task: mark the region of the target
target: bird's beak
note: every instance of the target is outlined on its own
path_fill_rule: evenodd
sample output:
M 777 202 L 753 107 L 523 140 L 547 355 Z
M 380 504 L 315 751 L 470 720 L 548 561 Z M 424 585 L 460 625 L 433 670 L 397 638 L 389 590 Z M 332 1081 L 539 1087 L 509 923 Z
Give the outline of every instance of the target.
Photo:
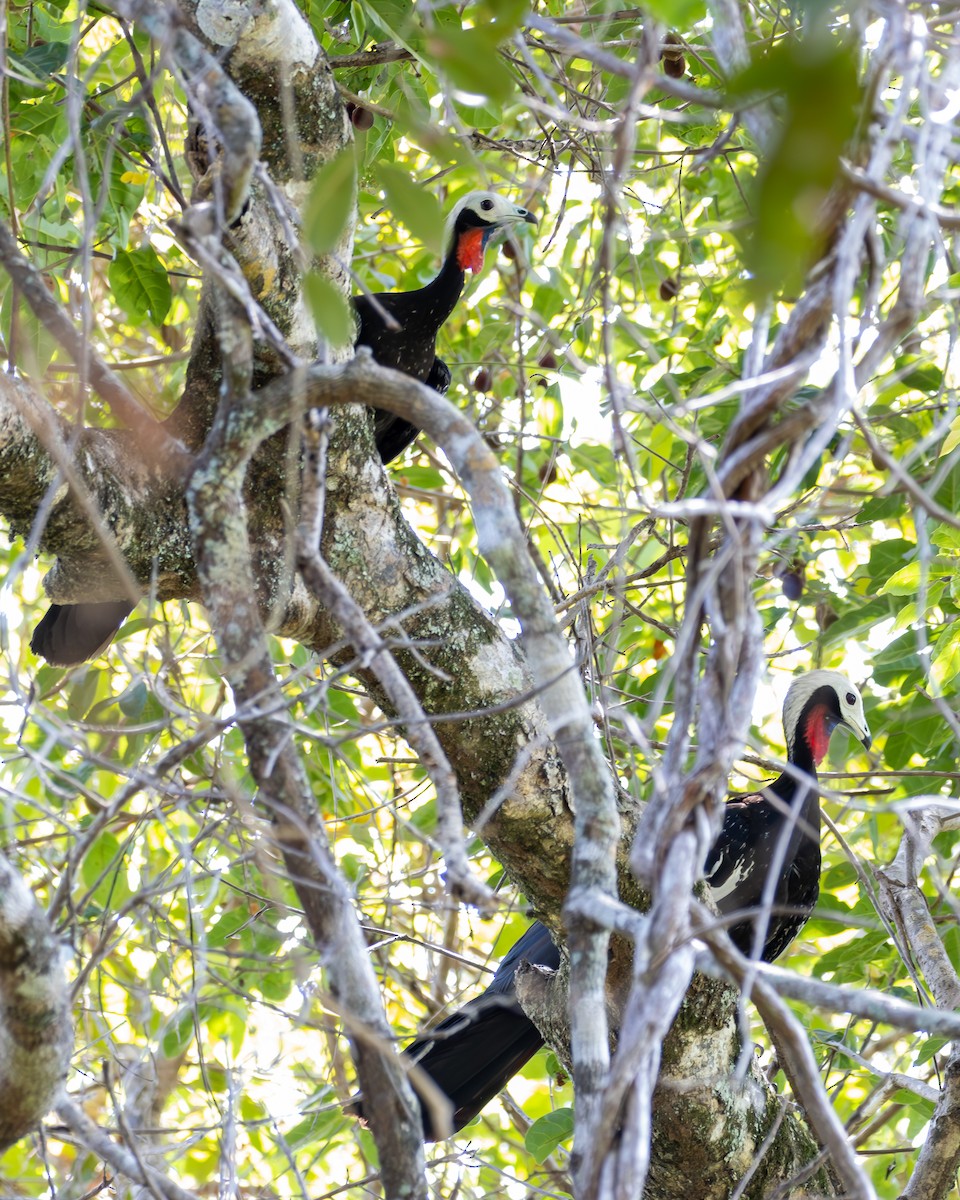
M 499 218 L 497 224 L 502 227 L 522 224 L 523 223 L 538 224 L 538 218 L 527 209 L 517 206 L 512 213 L 506 213 Z
M 870 732 L 865 722 L 862 722 L 855 718 L 849 717 L 844 717 L 842 723 L 853 732 L 858 739 L 863 745 L 865 749 L 869 750 L 872 740 Z

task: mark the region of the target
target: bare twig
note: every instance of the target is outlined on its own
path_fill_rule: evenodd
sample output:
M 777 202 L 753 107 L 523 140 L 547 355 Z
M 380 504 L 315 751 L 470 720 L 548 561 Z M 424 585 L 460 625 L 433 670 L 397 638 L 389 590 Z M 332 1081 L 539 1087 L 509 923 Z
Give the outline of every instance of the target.
M 149 1189 L 152 1194 L 167 1200 L 198 1200 L 197 1194 L 182 1187 L 168 1176 L 153 1168 L 141 1164 L 130 1150 L 118 1145 L 86 1115 L 81 1105 L 63 1095 L 57 1103 L 57 1111 L 81 1144 L 118 1172 Z

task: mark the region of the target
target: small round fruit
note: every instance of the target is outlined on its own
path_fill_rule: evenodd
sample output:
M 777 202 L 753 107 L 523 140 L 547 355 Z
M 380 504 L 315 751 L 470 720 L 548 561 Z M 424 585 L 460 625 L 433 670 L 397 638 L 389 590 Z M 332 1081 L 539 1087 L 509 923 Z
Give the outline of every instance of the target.
M 664 74 L 672 78 L 682 78 L 686 69 L 686 62 L 681 48 L 682 44 L 680 37 L 672 32 L 668 32 L 665 38 L 665 45 L 661 51 L 660 58 L 663 65 Z
M 662 59 L 664 72 L 668 77 L 679 79 L 683 77 L 686 71 L 686 63 L 683 54 L 663 54 Z
M 781 579 L 781 585 L 783 594 L 787 600 L 794 602 L 798 601 L 802 596 L 804 588 L 804 576 L 798 571 L 792 570 L 785 573 Z
M 548 462 L 541 465 L 538 471 L 538 477 L 541 484 L 548 485 L 556 481 L 558 474 L 557 466 L 555 462 Z
M 351 122 L 357 130 L 366 131 L 370 129 L 374 123 L 374 114 L 368 109 L 359 106 L 354 108 L 350 115 Z

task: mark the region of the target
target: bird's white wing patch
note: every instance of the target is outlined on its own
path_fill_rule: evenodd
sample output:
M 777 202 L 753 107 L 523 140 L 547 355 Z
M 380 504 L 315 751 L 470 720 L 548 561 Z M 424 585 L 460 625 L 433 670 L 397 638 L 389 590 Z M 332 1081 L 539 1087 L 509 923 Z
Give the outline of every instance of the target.
M 713 882 L 723 864 L 723 858 L 719 861 L 711 874 L 706 881 L 710 889 L 712 899 L 718 906 L 741 885 L 748 875 L 748 863 L 745 857 L 741 856 L 733 865 L 728 876 L 720 883 Z

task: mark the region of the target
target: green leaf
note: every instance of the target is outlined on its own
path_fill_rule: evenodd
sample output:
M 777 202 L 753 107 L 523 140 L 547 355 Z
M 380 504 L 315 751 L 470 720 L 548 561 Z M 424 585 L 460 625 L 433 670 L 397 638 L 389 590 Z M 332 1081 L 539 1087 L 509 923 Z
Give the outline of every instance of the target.
M 528 0 L 482 0 L 476 5 L 477 17 L 476 24 L 487 20 L 495 22 L 504 32 L 504 36 L 512 32 L 518 27 L 529 8 Z
M 454 86 L 468 93 L 483 96 L 504 103 L 512 98 L 516 86 L 513 76 L 499 55 L 500 28 L 496 25 L 469 29 L 438 29 L 431 31 L 426 40 L 426 48 Z
M 844 861 L 824 873 L 821 880 L 822 887 L 831 889 L 845 886 L 857 881 L 858 877 L 856 869 L 852 863 Z
M 172 290 L 166 269 L 152 247 L 144 246 L 132 251 L 119 250 L 108 270 L 108 277 L 116 301 L 133 322 L 138 323 L 148 316 L 157 327 L 161 326 L 172 305 Z
M 949 1038 L 926 1038 L 919 1050 L 917 1056 L 913 1061 L 913 1067 L 922 1067 L 925 1062 L 930 1062 L 931 1058 L 940 1053 L 944 1046 L 949 1045 Z
M 362 7 L 369 22 L 382 29 L 389 39 L 394 41 L 403 48 L 412 53 L 416 53 L 415 43 L 417 39 L 412 36 L 418 30 L 413 17 L 413 5 L 411 0 L 375 0 L 371 3 L 355 4 L 350 7 L 357 9 Z
M 289 995 L 293 986 L 291 971 L 286 971 L 268 972 L 257 980 L 256 985 L 262 996 L 273 1003 L 282 1003 Z
M 939 688 L 943 688 L 960 673 L 960 620 L 951 624 L 937 641 L 931 661 L 931 676 Z
M 846 976 L 861 970 L 862 965 L 890 955 L 890 943 L 886 931 L 874 931 L 854 938 L 826 952 L 817 961 L 813 969 L 817 976 L 823 976 L 834 971 L 840 976 Z
M 18 292 L 9 285 L 9 280 L 4 280 L 0 285 L 0 332 L 6 345 L 16 344 L 18 366 L 25 374 L 41 377 L 57 351 L 58 343 L 20 297 Z M 15 328 L 16 339 L 11 338 Z
M 354 212 L 356 201 L 356 165 L 353 147 L 348 147 L 318 170 L 314 178 L 304 213 L 303 230 L 305 240 L 318 256 L 327 254 L 337 246 L 346 227 Z
M 164 720 L 167 711 L 142 679 L 135 682 L 118 700 L 118 706 L 132 724 L 146 724 Z M 136 618 L 123 626 L 125 637 L 130 635 L 138 629 L 153 627 L 157 623 L 149 618 Z
M 915 543 L 901 538 L 879 540 L 871 549 L 867 572 L 877 591 L 896 572 L 915 557 L 917 548 Z
M 377 176 L 392 211 L 416 237 L 420 238 L 426 246 L 439 256 L 444 253 L 444 219 L 441 207 L 433 192 L 414 182 L 406 172 L 382 163 L 377 170 Z
M 684 29 L 704 18 L 706 14 L 706 5 L 703 0 L 645 0 L 644 9 L 655 19 L 663 22 L 675 29 Z
M 948 455 L 960 445 L 960 415 L 953 421 L 941 447 L 940 456 L 943 457 Z
M 352 312 L 346 298 L 340 290 L 328 277 L 312 270 L 304 278 L 305 293 L 318 328 L 329 343 L 334 346 L 344 346 L 352 343 L 355 331 Z
M 935 501 L 949 512 L 956 513 L 960 508 L 960 463 L 955 463 L 947 473 L 934 495 Z
M 952 551 L 960 551 L 960 530 L 945 524 L 938 524 L 931 529 L 930 538 L 931 542 L 941 550 Z
M 538 1119 L 531 1125 L 525 1136 L 525 1147 L 538 1163 L 542 1163 L 557 1147 L 561 1143 L 572 1136 L 574 1125 L 574 1110 L 570 1107 L 564 1107 L 553 1111 Z
M 126 876 L 125 863 L 125 853 L 116 837 L 108 832 L 100 835 L 84 856 L 81 868 L 81 879 L 88 889 L 93 889 L 88 901 L 105 910 L 116 909 L 130 898 L 131 892 Z
M 103 161 L 109 163 L 109 174 L 106 189 L 107 194 L 102 216 L 97 225 L 106 242 L 120 250 L 127 244 L 129 227 L 144 196 L 144 184 L 137 172 L 130 172 L 129 165 L 110 142 L 111 130 L 105 130 L 98 140 L 97 150 Z M 102 175 L 91 165 L 91 185 L 98 189 L 104 186 Z
M 162 1048 L 164 1056 L 169 1059 L 174 1059 L 190 1045 L 193 1039 L 195 1027 L 193 1015 L 191 1011 L 184 1011 L 179 1014 L 174 1025 L 165 1032 L 162 1041 Z
M 733 95 L 745 98 L 771 91 L 782 97 L 784 111 L 779 140 L 765 156 L 752 203 L 757 217 L 744 246 L 744 259 L 762 291 L 792 291 L 800 284 L 805 270 L 820 248 L 823 232 L 820 217 L 823 201 L 839 173 L 839 158 L 855 129 L 860 97 L 856 57 L 852 48 L 839 43 L 817 28 L 803 40 L 783 39 L 730 84 Z
M 40 44 L 32 46 L 20 53 L 12 50 L 8 50 L 8 64 L 9 84 L 11 97 L 20 98 L 37 94 L 51 83 L 51 76 L 61 71 L 67 61 L 70 46 L 64 41 L 58 42 L 46 41 Z
M 285 1141 L 293 1150 L 308 1146 L 315 1147 L 327 1137 L 333 1129 L 342 1124 L 344 1119 L 335 1103 L 330 1109 L 309 1114 L 286 1134 Z
M 75 720 L 81 720 L 87 714 L 95 700 L 100 683 L 100 673 L 96 668 L 89 666 L 73 678 L 69 691 L 68 708 L 68 715 Z
M 119 697 L 118 705 L 124 715 L 134 722 L 139 722 L 145 709 L 149 693 L 144 680 L 139 680 Z
M 220 948 L 241 929 L 250 924 L 251 914 L 243 908 L 236 908 L 222 915 L 207 932 L 207 944 L 212 948 Z
M 913 562 L 897 570 L 879 589 L 879 594 L 914 595 L 918 592 L 921 581 L 921 563 Z

